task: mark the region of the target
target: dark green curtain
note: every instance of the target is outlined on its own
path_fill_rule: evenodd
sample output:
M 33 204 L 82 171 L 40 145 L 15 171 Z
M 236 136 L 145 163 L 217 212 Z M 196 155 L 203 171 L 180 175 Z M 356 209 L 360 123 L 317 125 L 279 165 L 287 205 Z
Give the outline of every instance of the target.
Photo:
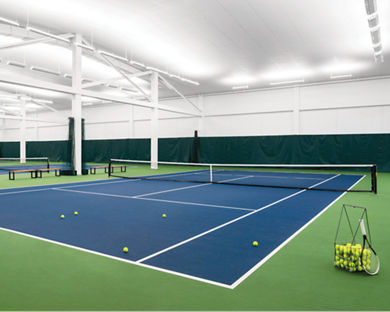
M 301 135 L 279 136 L 218 137 L 180 138 L 159 138 L 159 161 L 191 162 L 226 163 L 258 163 L 281 164 L 285 163 L 318 164 L 357 164 L 362 163 L 377 164 L 379 171 L 390 171 L 390 134 L 353 134 L 349 135 Z M 150 160 L 150 139 L 119 139 L 117 140 L 84 140 L 83 145 L 83 153 L 84 161 L 91 162 L 106 162 L 111 158 Z M 71 160 L 71 143 L 66 141 L 56 141 L 52 142 L 27 142 L 27 156 L 48 156 L 53 161 L 66 161 Z M 19 142 L 2 142 L 0 148 L 2 157 L 19 157 Z

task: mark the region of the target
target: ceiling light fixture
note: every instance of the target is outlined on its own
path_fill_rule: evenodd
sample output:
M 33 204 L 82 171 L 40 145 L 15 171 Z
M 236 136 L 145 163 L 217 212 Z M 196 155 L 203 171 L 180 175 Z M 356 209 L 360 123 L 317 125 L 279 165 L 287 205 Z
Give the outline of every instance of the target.
M 26 67 L 26 64 L 21 62 L 15 61 L 8 61 L 7 64 L 8 65 L 17 67 L 24 68 Z
M 26 26 L 26 30 L 29 31 L 42 35 L 58 40 L 68 43 L 72 42 L 70 40 L 47 32 L 30 26 Z
M 250 87 L 247 85 L 244 85 L 240 86 L 233 86 L 232 89 L 234 90 L 238 90 L 247 89 Z
M 20 24 L 18 22 L 14 21 L 1 17 L 0 18 L 0 22 L 1 22 L 14 26 L 20 27 Z
M 31 70 L 45 73 L 54 75 L 59 76 L 60 76 L 60 73 L 56 71 L 37 66 L 31 66 L 30 68 Z
M 299 83 L 303 83 L 304 81 L 304 79 L 299 79 L 301 80 L 291 80 L 287 81 L 273 82 L 270 83 L 271 86 L 277 85 L 288 84 Z
M 352 76 L 352 74 L 344 74 L 340 75 L 330 75 L 330 79 L 338 79 L 347 78 L 351 78 Z

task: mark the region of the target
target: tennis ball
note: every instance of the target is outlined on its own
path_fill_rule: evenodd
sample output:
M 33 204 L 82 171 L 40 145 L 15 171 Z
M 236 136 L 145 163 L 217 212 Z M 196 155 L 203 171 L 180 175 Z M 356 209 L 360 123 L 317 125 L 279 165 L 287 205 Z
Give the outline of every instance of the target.
M 362 271 L 363 270 L 362 266 L 359 265 L 358 267 L 358 271 Z
M 78 212 L 76 211 L 75 210 L 74 215 L 78 215 Z
M 356 244 L 356 246 L 359 250 L 360 249 L 362 248 L 361 244 Z
M 337 260 L 335 263 L 336 266 L 339 266 L 340 264 L 339 260 L 338 262 Z
M 336 250 L 336 254 L 339 255 L 340 254 L 339 251 L 340 250 Z
M 124 253 L 127 253 L 128 251 L 128 247 L 124 247 L 123 250 Z
M 368 270 L 370 270 L 370 265 L 366 265 L 365 269 L 366 268 Z
M 342 262 L 340 265 L 341 268 L 344 268 L 344 264 Z
M 338 260 L 341 259 L 337 256 L 336 255 L 335 260 Z
M 259 246 L 258 245 L 258 242 L 257 241 L 253 241 L 252 245 L 255 247 Z
M 167 217 L 166 214 L 162 214 L 162 217 L 165 218 Z
M 60 218 L 63 219 L 66 217 L 63 215 L 61 215 Z

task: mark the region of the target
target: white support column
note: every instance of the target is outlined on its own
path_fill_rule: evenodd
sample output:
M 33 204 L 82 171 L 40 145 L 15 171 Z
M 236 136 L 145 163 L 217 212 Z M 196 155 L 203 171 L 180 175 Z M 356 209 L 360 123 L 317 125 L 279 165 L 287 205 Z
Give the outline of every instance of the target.
M 198 106 L 201 111 L 201 117 L 199 117 L 198 122 L 198 135 L 200 135 L 204 129 L 204 97 L 203 95 L 199 95 L 198 98 L 198 103 L 197 101 Z
M 21 104 L 21 115 L 22 117 L 20 125 L 20 162 L 22 163 L 26 163 L 26 118 L 26 105 L 25 101 L 22 101 Z
M 82 175 L 82 131 L 81 127 L 82 111 L 82 105 L 80 92 L 73 95 L 72 102 L 72 116 L 74 119 L 74 140 L 75 144 L 74 149 L 74 158 L 73 160 L 75 167 L 74 169 L 77 171 L 77 175 Z M 72 46 L 72 87 L 78 91 L 81 90 L 81 70 L 82 48 L 77 45 L 82 43 L 82 39 L 81 35 L 77 34 L 74 37 L 74 43 Z
M 158 77 L 158 73 L 154 72 L 151 75 L 151 102 L 153 106 L 151 110 L 151 169 L 158 169 L 158 83 L 159 85 Z
M 129 138 L 133 138 L 134 136 L 134 106 L 132 105 L 130 106 L 129 107 L 129 121 L 128 128 L 129 126 L 128 135 Z
M 299 87 L 295 87 L 293 93 L 294 91 L 293 104 L 293 133 L 296 134 L 300 134 L 300 89 Z

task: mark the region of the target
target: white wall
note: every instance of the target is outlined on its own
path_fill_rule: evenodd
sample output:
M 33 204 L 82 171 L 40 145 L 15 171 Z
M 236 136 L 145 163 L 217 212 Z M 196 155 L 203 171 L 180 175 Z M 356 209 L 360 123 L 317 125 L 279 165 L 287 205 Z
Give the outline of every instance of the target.
M 205 96 L 190 99 L 203 109 L 204 118 L 191 117 L 165 112 L 160 112 L 159 132 L 161 137 L 186 137 L 193 136 L 194 130 L 199 130 L 199 136 L 234 136 L 312 134 L 386 133 L 390 133 L 390 79 L 378 79 L 361 81 L 269 90 Z M 83 108 L 83 116 L 86 121 L 86 139 L 133 138 L 144 138 L 150 136 L 149 109 L 124 105 L 112 104 L 103 106 L 88 106 Z M 68 135 L 66 123 L 58 125 L 44 123 L 28 122 L 28 140 L 66 140 Z M 0 121 L 0 141 L 14 141 L 19 139 L 19 121 Z M 191 105 L 181 100 L 163 100 L 162 104 L 177 107 L 183 107 L 191 109 Z M 30 115 L 29 116 L 45 120 L 59 117 L 50 112 Z M 65 111 L 62 118 L 66 119 L 70 112 Z

